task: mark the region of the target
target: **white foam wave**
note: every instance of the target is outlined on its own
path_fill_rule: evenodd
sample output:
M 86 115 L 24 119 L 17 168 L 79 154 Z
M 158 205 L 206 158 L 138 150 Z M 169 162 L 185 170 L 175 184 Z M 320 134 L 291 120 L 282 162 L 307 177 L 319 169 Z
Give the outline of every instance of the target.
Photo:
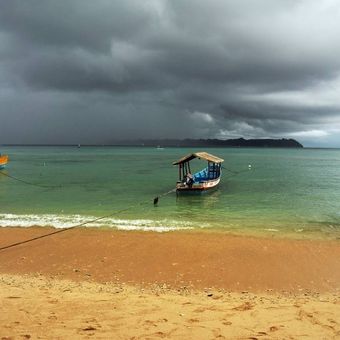
M 5 214 L 0 214 L 0 227 L 25 227 L 40 226 L 42 227 L 51 226 L 55 228 L 66 228 L 86 223 L 84 226 L 89 227 L 108 227 L 120 230 L 127 230 L 131 231 L 133 230 L 148 231 L 165 232 L 181 230 L 195 229 L 192 223 L 184 221 L 162 220 L 157 221 L 153 220 L 143 219 L 127 220 L 110 218 L 106 218 L 98 221 L 93 221 L 97 218 L 94 216 L 72 215 L 61 215 L 45 214 L 39 215 L 33 214 L 27 215 Z

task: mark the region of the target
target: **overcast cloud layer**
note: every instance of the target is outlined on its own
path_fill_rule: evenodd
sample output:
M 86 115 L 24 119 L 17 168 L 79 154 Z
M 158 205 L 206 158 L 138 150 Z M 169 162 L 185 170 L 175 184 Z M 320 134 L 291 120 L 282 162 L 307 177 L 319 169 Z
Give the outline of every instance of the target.
M 0 143 L 110 143 L 117 139 L 140 138 L 295 138 L 307 146 L 340 146 L 340 3 L 336 0 L 256 0 L 211 0 L 126 0 L 122 1 L 96 0 L 0 0 Z

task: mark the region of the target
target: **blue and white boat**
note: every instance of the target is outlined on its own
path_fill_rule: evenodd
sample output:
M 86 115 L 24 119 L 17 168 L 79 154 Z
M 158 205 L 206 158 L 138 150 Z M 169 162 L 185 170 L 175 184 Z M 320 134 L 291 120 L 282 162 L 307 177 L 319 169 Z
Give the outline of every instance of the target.
M 176 191 L 179 193 L 184 193 L 204 192 L 212 189 L 217 187 L 220 182 L 221 178 L 221 165 L 224 160 L 216 156 L 210 154 L 206 152 L 196 152 L 183 157 L 177 161 L 172 163 L 179 166 L 179 179 L 176 184 Z M 207 167 L 193 174 L 191 172 L 190 161 L 196 158 L 208 161 Z

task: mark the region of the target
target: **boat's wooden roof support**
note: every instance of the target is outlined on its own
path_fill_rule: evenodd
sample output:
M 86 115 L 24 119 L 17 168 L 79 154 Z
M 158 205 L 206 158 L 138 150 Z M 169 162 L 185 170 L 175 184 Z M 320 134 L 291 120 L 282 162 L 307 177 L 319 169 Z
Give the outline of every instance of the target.
M 209 162 L 218 163 L 222 163 L 224 160 L 218 157 L 205 152 L 196 152 L 198 153 L 193 153 L 186 156 L 173 163 L 173 165 L 177 165 L 189 162 L 190 161 L 195 158 L 203 159 L 208 161 Z

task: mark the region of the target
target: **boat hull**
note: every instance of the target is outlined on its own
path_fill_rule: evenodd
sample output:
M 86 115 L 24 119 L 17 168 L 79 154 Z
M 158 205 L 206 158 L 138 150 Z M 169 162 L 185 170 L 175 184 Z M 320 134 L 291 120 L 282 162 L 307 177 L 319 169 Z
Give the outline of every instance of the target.
M 200 183 L 195 183 L 190 186 L 182 183 L 177 183 L 176 188 L 177 193 L 202 193 L 210 191 L 214 189 L 219 185 L 220 179 L 221 178 L 217 178 L 217 179 L 205 181 Z
M 0 169 L 4 169 L 8 162 L 8 156 L 6 155 L 2 155 L 4 156 L 0 156 Z

